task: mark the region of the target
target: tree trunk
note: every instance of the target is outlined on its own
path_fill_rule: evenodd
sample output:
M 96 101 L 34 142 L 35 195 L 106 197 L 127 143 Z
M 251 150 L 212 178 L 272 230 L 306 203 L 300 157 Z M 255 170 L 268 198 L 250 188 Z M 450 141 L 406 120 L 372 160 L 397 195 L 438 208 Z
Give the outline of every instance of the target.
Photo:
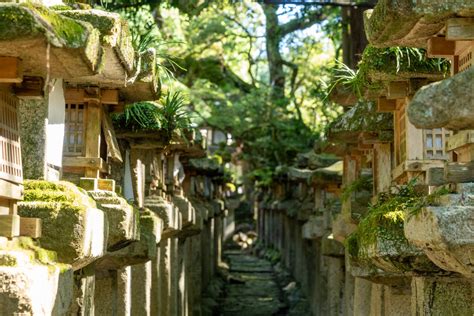
M 280 26 L 278 22 L 277 9 L 277 5 L 266 4 L 262 5 L 266 19 L 266 48 L 269 71 L 271 89 L 270 96 L 273 103 L 281 105 L 285 105 L 285 75 L 283 67 L 284 67 L 283 59 L 280 52 L 279 46 L 282 38 Z

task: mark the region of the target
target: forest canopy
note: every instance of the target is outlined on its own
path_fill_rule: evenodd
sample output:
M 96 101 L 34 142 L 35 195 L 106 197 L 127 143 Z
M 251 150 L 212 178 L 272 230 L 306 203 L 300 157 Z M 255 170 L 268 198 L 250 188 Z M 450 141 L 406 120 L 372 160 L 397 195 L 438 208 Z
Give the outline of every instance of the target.
M 277 166 L 292 164 L 297 154 L 310 150 L 323 139 L 326 126 L 341 112 L 341 108 L 327 99 L 328 84 L 335 59 L 343 60 L 344 33 L 342 9 L 336 6 L 304 5 L 278 5 L 247 1 L 174 0 L 168 1 L 109 1 L 103 0 L 90 3 L 95 7 L 118 12 L 129 21 L 133 34 L 135 49 L 141 53 L 154 48 L 159 56 L 158 74 L 163 92 L 181 91 L 189 103 L 193 121 L 198 125 L 216 129 L 232 135 L 233 143 L 220 150 L 236 153 L 238 159 L 246 161 L 250 169 L 259 173 L 271 174 Z

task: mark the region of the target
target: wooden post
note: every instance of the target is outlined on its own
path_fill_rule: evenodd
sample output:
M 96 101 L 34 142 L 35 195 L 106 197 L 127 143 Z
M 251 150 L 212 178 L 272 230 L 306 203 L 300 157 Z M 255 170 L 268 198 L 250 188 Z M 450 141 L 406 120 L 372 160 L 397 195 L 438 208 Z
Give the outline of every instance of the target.
M 101 121 L 102 111 L 100 103 L 94 100 L 94 101 L 90 100 L 88 104 L 87 112 L 86 131 L 86 137 L 85 142 L 86 148 L 85 152 L 86 154 L 86 158 L 100 158 L 101 131 Z M 99 168 L 86 168 L 85 173 L 85 177 L 95 178 L 99 177 Z
M 391 143 L 379 143 L 374 145 L 374 184 L 375 194 L 387 191 L 389 188 L 392 180 L 391 175 Z

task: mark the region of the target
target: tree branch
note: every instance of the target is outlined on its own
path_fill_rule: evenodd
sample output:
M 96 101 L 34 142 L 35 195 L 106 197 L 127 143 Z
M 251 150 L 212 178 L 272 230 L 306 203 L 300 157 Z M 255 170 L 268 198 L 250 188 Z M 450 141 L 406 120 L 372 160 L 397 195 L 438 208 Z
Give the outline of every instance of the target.
M 281 35 L 284 36 L 289 34 L 295 31 L 304 29 L 310 27 L 320 21 L 325 17 L 324 13 L 320 10 L 314 10 L 304 14 L 301 18 L 296 18 L 286 23 L 281 25 Z

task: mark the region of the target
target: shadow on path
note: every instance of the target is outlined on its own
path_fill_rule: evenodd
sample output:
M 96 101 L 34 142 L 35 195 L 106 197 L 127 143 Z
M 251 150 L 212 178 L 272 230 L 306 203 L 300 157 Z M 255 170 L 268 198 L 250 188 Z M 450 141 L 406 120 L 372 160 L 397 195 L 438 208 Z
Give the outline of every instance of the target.
M 242 316 L 254 316 L 288 315 L 285 311 L 286 307 L 281 298 L 281 291 L 275 279 L 275 274 L 272 266 L 269 261 L 245 253 L 239 250 L 228 250 L 224 252 L 224 256 L 229 264 L 230 274 L 224 290 L 224 296 L 220 301 L 218 315 L 227 316 L 237 315 Z

